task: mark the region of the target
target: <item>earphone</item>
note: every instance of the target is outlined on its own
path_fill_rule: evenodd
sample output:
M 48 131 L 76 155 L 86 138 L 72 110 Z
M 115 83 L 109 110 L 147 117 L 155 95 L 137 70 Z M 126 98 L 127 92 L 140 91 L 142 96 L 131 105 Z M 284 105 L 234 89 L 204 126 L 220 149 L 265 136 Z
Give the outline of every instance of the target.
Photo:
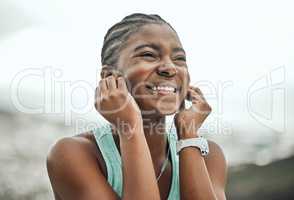
M 186 100 L 185 98 L 184 102 L 185 100 L 185 109 L 187 109 L 191 107 L 192 105 L 192 101 Z

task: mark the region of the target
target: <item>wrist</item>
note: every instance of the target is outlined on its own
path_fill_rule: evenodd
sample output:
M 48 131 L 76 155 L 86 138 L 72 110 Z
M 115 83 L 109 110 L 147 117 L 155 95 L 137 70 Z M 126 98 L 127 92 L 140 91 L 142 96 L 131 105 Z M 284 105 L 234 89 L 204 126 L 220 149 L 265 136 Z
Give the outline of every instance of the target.
M 202 156 L 207 156 L 209 152 L 209 147 L 208 142 L 205 138 L 201 137 L 197 138 L 182 139 L 178 140 L 176 144 L 177 154 L 179 154 L 181 150 L 186 149 L 187 147 L 195 147 L 199 149 Z M 189 148 L 190 149 L 192 148 Z
M 133 125 L 128 125 L 122 126 L 118 128 L 117 129 L 117 130 L 119 134 L 120 139 L 125 140 L 129 140 L 134 137 L 140 137 L 144 136 L 144 132 L 142 123 L 140 122 L 138 122 Z
M 198 133 L 198 129 L 200 128 L 200 125 L 196 125 L 192 123 L 193 124 L 189 123 L 191 124 L 187 123 L 190 125 L 185 124 L 177 126 L 176 125 L 177 134 L 179 139 L 186 139 L 191 138 L 200 137 Z
M 200 137 L 198 133 L 198 131 L 194 130 L 190 131 L 186 130 L 181 130 L 177 132 L 178 137 L 179 141 L 181 139 L 185 139 L 196 138 Z

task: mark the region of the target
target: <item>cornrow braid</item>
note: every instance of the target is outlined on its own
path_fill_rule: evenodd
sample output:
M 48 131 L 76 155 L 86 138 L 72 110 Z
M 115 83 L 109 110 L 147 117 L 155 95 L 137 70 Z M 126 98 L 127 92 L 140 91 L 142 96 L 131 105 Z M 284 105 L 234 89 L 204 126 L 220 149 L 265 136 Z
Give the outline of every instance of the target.
M 118 56 L 120 51 L 123 47 L 124 43 L 130 36 L 132 34 L 138 31 L 140 27 L 141 27 L 148 24 L 166 24 L 172 28 L 175 31 L 171 25 L 164 20 L 158 15 L 151 14 L 151 15 L 144 14 L 140 13 L 135 13 L 125 17 L 119 22 L 112 26 L 107 32 L 105 36 L 101 53 L 101 59 L 102 65 L 115 66 L 117 62 L 119 56 Z

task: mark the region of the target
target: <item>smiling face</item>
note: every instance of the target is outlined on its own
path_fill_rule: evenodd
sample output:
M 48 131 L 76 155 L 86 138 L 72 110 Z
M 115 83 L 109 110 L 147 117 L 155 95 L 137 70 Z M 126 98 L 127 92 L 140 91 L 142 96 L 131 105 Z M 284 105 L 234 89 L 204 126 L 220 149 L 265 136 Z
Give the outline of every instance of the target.
M 119 58 L 117 64 L 117 68 L 123 72 L 127 80 L 132 94 L 139 106 L 143 115 L 148 114 L 167 115 L 175 113 L 179 107 L 181 102 L 185 99 L 190 81 L 190 79 L 186 62 L 186 56 L 179 39 L 176 33 L 166 24 L 149 24 L 141 27 L 138 31 L 131 35 L 124 45 L 124 47 L 120 52 Z

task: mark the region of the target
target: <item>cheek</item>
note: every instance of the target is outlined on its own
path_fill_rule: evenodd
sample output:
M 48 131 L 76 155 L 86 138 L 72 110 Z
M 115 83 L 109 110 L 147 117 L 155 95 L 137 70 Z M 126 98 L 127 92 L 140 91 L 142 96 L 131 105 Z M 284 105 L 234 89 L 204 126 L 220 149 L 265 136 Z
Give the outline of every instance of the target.
M 131 84 L 132 86 L 145 84 L 145 82 L 152 73 L 153 72 L 153 68 L 147 65 L 130 65 L 132 66 L 128 67 L 125 74 L 127 78 Z
M 187 80 L 188 83 L 190 83 L 190 74 L 188 68 L 185 68 L 185 70 L 183 72 L 184 75 Z
M 190 75 L 187 69 L 183 69 L 180 73 L 180 76 L 182 80 L 181 79 L 182 85 L 182 87 L 185 88 L 189 86 L 190 84 Z
M 190 76 L 188 70 L 184 70 L 181 74 L 182 84 L 181 98 L 185 99 L 188 93 L 188 89 L 190 84 Z

